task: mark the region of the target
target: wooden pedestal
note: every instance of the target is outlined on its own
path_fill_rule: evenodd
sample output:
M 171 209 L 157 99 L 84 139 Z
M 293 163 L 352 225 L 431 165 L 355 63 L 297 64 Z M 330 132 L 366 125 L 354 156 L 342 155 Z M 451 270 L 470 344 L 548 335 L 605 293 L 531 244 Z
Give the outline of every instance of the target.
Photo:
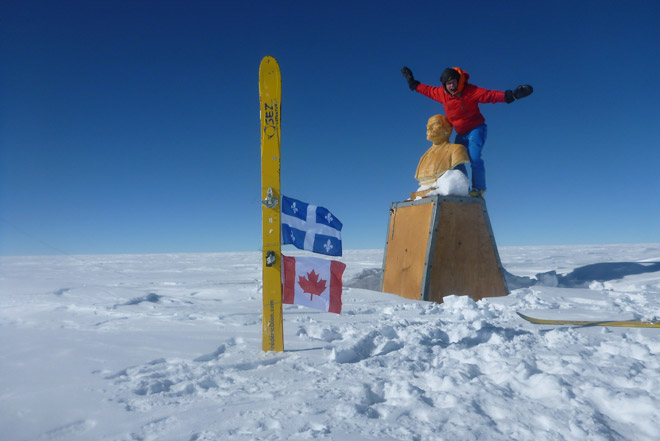
M 479 198 L 452 196 L 431 196 L 419 200 L 392 203 L 383 266 L 383 278 L 382 291 L 399 295 L 403 297 L 442 303 L 444 295 L 467 295 L 476 301 L 486 297 L 504 296 L 508 294 L 508 289 L 492 232 L 484 199 Z

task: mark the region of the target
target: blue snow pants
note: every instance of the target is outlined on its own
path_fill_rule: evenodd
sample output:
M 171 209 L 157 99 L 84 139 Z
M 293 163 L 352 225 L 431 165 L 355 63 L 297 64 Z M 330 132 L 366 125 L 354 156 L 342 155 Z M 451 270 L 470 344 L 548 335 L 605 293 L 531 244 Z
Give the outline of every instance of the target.
M 472 182 L 472 190 L 486 190 L 485 171 L 484 161 L 481 156 L 483 147 L 487 136 L 487 125 L 484 123 L 464 134 L 457 134 L 454 143 L 461 144 L 467 148 L 469 155 L 471 164 Z

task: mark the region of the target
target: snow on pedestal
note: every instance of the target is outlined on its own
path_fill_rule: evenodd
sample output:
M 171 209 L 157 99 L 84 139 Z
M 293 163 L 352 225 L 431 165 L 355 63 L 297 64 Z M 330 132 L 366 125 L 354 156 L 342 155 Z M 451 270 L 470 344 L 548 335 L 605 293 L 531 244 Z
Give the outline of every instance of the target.
M 420 186 L 416 192 L 411 194 L 411 199 L 420 199 L 423 197 L 438 195 L 443 196 L 468 196 L 470 187 L 468 178 L 464 173 L 458 170 L 449 170 L 437 179 L 435 183 L 429 186 Z

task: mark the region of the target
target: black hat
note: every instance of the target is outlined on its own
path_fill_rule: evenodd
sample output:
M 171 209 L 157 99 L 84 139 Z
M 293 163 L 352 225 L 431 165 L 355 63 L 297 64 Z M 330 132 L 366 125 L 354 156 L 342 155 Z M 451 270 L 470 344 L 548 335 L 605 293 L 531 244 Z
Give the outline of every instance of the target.
M 459 72 L 452 68 L 448 68 L 443 71 L 443 72 L 440 78 L 441 83 L 444 85 L 449 81 L 454 79 L 459 80 L 460 76 Z

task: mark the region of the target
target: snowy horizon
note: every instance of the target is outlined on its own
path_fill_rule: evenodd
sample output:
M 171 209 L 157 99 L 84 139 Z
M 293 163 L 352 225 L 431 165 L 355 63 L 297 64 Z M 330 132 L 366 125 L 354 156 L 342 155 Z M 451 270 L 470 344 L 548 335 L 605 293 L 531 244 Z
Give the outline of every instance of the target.
M 198 255 L 235 254 L 240 254 L 261 253 L 261 250 L 250 250 L 248 251 L 172 251 L 152 252 L 148 251 L 142 252 L 128 252 L 72 253 L 61 251 L 53 251 L 52 253 L 32 254 L 0 255 L 0 259 L 54 257 L 68 257 L 72 258 L 79 257 L 130 256 Z M 558 248 L 592 247 L 647 246 L 655 246 L 660 244 L 660 242 L 649 242 L 642 241 L 638 242 L 584 243 L 526 245 L 511 245 L 497 246 L 498 250 L 524 248 L 545 248 L 549 249 Z M 305 252 L 288 245 L 282 245 L 282 252 L 286 254 L 294 255 L 298 253 L 309 255 Z M 381 248 L 349 248 L 344 250 L 344 252 L 360 252 L 364 251 L 377 252 L 382 252 L 385 247 Z M 341 260 L 342 256 L 324 256 L 314 255 L 316 257 Z

